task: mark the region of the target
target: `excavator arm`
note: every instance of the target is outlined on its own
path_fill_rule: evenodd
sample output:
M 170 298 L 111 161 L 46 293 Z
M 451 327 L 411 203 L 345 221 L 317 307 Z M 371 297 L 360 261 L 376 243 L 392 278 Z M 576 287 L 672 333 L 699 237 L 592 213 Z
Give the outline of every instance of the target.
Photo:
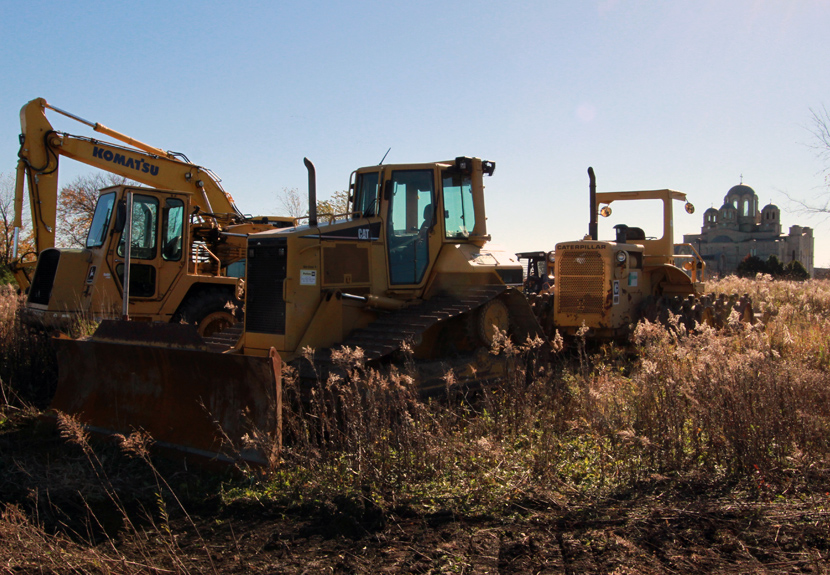
M 42 97 L 28 102 L 20 111 L 21 125 L 20 145 L 15 198 L 15 238 L 19 235 L 22 224 L 23 198 L 24 188 L 28 187 L 34 238 L 37 253 L 54 246 L 57 208 L 59 159 L 63 156 L 153 187 L 192 193 L 192 206 L 203 213 L 215 215 L 217 219 L 232 223 L 242 222 L 245 218 L 236 206 L 232 197 L 222 188 L 217 177 L 209 170 L 191 163 L 183 156 L 144 143 L 99 124 L 88 121 L 50 105 Z M 98 132 L 121 142 L 117 144 L 55 131 L 46 117 L 47 108 L 80 122 Z M 12 266 L 21 289 L 28 287 L 27 271 L 33 269 L 34 261 L 23 262 L 17 257 L 17 241 L 15 247 L 15 261 Z

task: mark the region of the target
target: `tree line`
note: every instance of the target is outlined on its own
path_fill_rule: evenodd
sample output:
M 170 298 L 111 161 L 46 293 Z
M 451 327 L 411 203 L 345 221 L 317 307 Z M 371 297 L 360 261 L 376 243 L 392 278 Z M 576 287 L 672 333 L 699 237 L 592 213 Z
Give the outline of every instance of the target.
M 802 263 L 798 260 L 794 260 L 784 265 L 776 255 L 772 254 L 766 261 L 755 255 L 747 255 L 738 266 L 736 272 L 739 277 L 754 278 L 758 274 L 764 274 L 772 276 L 775 279 L 784 279 L 798 281 L 803 281 L 810 278 L 810 274 Z

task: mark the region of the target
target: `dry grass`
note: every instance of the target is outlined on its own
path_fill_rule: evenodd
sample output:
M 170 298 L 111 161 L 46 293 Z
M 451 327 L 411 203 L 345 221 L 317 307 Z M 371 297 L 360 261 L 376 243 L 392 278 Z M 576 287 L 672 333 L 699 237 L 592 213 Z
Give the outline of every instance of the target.
M 830 282 L 798 282 L 728 279 L 715 284 L 715 291 L 749 293 L 767 320 L 750 326 L 733 320 L 723 331 L 703 326 L 693 330 L 642 323 L 635 334 L 636 355 L 618 348 L 581 346 L 575 355 L 556 354 L 550 363 L 540 362 L 536 352 L 506 344 L 497 350 L 510 364 L 509 376 L 499 385 L 469 397 L 450 394 L 449 401 L 425 403 L 419 399 L 406 372 L 383 376 L 363 366 L 360 355 L 346 349 L 339 358 L 347 375 L 317 385 L 309 405 L 298 402 L 288 373 L 285 421 L 293 438 L 277 482 L 264 492 L 308 499 L 329 497 L 332 490 L 352 489 L 356 497 L 394 506 L 402 501 L 453 500 L 460 508 L 500 506 L 510 498 L 578 491 L 619 489 L 656 476 L 703 476 L 731 481 L 809 483 L 813 477 L 825 476 L 830 466 L 830 378 L 827 371 L 830 330 Z
M 40 408 L 45 407 L 54 391 L 54 384 L 56 380 L 56 367 L 54 353 L 47 336 L 44 332 L 27 327 L 20 319 L 18 311 L 22 306 L 23 300 L 10 285 L 0 286 L 0 403 L 20 408 L 33 405 Z
M 248 470 L 245 480 L 229 482 L 222 492 L 225 500 L 271 500 L 294 506 L 344 503 L 362 517 L 404 507 L 423 514 L 447 509 L 455 513 L 505 514 L 523 505 L 565 506 L 572 499 L 599 498 L 630 491 L 650 482 L 691 481 L 738 486 L 752 497 L 824 490 L 830 467 L 830 281 L 793 282 L 728 278 L 713 285 L 716 291 L 750 294 L 766 321 L 750 326 L 733 321 L 723 330 L 641 324 L 634 335 L 635 353 L 611 346 L 597 347 L 579 341 L 574 352 L 561 351 L 544 358 L 536 341 L 518 347 L 506 340 L 494 342 L 494 350 L 509 366 L 502 384 L 472 393 L 454 384 L 453 373 L 446 374 L 447 398 L 428 402 L 418 396 L 407 360 L 398 370 L 382 373 L 365 365 L 360 350 L 344 349 L 333 357 L 341 370 L 304 394 L 291 367 L 284 374 L 284 426 L 288 444 L 279 463 L 268 470 Z M 125 573 L 170 570 L 176 572 L 213 571 L 207 544 L 202 540 L 201 561 L 186 560 L 168 526 L 168 504 L 186 518 L 185 506 L 149 457 L 146 437 L 127 437 L 121 446 L 148 470 L 156 505 L 145 526 L 140 526 L 109 469 L 70 419 L 63 422 L 65 439 L 82 450 L 87 476 L 99 485 L 98 495 L 116 510 L 132 548 L 128 555 L 112 537 L 93 545 L 88 538 L 49 533 L 37 519 L 38 504 L 29 509 L 6 503 L 0 527 L 0 544 L 9 549 L 7 572 L 29 569 L 43 553 L 57 560 L 55 572 Z M 41 348 L 17 341 L 31 336 L 14 319 L 15 297 L 7 293 L 0 300 L 0 338 L 5 396 L 22 397 L 35 393 L 20 375 L 32 361 L 24 352 Z M 149 531 L 161 535 L 162 548 L 146 545 Z M 14 401 L 8 400 L 0 415 L 4 419 Z

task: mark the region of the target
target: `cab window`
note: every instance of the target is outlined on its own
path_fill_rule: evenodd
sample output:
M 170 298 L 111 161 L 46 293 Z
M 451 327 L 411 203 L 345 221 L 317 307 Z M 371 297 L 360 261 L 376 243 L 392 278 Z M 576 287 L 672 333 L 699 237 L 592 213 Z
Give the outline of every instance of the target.
M 131 233 L 131 258 L 140 259 L 154 259 L 157 251 L 157 231 L 159 204 L 158 199 L 153 197 L 135 194 L 133 198 L 133 203 Z M 124 258 L 124 244 L 127 236 L 126 231 L 122 233 L 118 248 L 118 255 Z
M 358 177 L 353 211 L 360 212 L 363 217 L 371 217 L 376 215 L 376 211 L 378 192 L 379 172 L 360 174 Z
M 184 218 L 184 201 L 173 198 L 168 198 L 165 203 L 162 236 L 162 256 L 164 260 L 171 261 L 179 261 L 182 257 Z
M 390 266 L 390 280 L 392 284 L 415 284 L 420 282 L 429 264 L 428 237 L 434 223 L 434 190 L 432 170 L 402 170 L 393 172 L 391 180 L 387 182 L 389 193 L 387 236 Z
M 448 239 L 466 239 L 475 227 L 475 215 L 473 201 L 472 184 L 470 176 L 456 171 L 446 171 L 442 173 L 443 186 L 445 229 L 445 234 Z
M 111 192 L 100 196 L 97 203 L 86 241 L 86 248 L 92 248 L 99 247 L 105 242 L 107 233 L 109 228 L 109 223 L 115 201 L 115 192 Z

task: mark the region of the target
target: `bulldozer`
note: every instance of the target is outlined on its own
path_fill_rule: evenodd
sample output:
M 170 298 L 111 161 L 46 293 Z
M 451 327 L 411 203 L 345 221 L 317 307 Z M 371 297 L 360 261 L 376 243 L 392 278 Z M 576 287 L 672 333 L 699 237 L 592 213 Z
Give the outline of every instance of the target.
M 12 268 L 20 288 L 28 293 L 24 313 L 29 322 L 61 328 L 79 318 L 95 321 L 119 318 L 149 322 L 188 322 L 196 325 L 201 335 L 209 335 L 241 320 L 246 234 L 295 225 L 294 218 L 271 216 L 244 216 L 213 172 L 190 162 L 183 154 L 168 152 L 52 106 L 39 97 L 21 108 L 21 133 L 15 195 L 15 238 Z M 55 248 L 59 160 L 63 156 L 151 187 L 127 184 L 101 190 L 83 249 Z M 62 114 L 120 142 L 116 144 L 55 131 L 46 116 L 46 109 Z M 22 221 L 24 188 L 28 189 L 35 244 L 34 253 L 18 254 L 18 242 Z
M 691 244 L 675 244 L 673 238 L 674 202 L 683 202 L 685 211 L 692 215 L 694 207 L 682 192 L 669 189 L 641 191 L 597 192 L 594 170 L 588 168 L 590 216 L 588 233 L 582 240 L 557 243 L 549 258 L 554 263 L 553 323 L 563 336 L 571 336 L 586 328 L 588 337 L 614 339 L 626 337 L 640 319 L 657 319 L 665 310 L 686 314 L 686 319 L 704 321 L 710 318 L 700 305 L 699 298 L 705 291 L 705 263 Z M 662 227 L 648 234 L 640 227 L 619 223 L 614 226 L 614 239 L 600 240 L 598 236 L 598 216 L 611 217 L 613 208 L 627 202 L 636 202 L 638 207 L 647 202 L 660 202 L 662 214 Z M 681 245 L 686 254 L 678 254 Z
M 237 399 L 244 396 L 266 411 L 251 423 L 272 429 L 274 403 L 260 398 L 273 396 L 279 377 L 278 361 L 293 362 L 302 372 L 313 349 L 313 374 L 319 376 L 331 367 L 331 349 L 342 346 L 362 350 L 364 361 L 379 367 L 398 361 L 403 353 L 418 365 L 421 390 L 427 393 L 445 385 L 442 376 L 451 368 L 460 379 L 482 381 L 503 374 L 503 365 L 488 351 L 497 329 L 520 341 L 544 336 L 521 290 L 522 266 L 504 253 L 490 247 L 486 224 L 483 177 L 493 175 L 495 162 L 459 156 L 448 161 L 363 167 L 353 172 L 349 182 L 349 212 L 320 218 L 316 211 L 316 170 L 306 158 L 309 182 L 309 215 L 295 227 L 253 233 L 247 236 L 245 310 L 242 330 L 202 339 L 187 325 L 141 326 L 131 322 L 104 322 L 90 339 L 59 340 L 59 383 L 53 409 L 78 414 L 87 425 L 120 432 L 136 426 L 155 430 L 164 443 L 192 449 L 190 416 L 173 417 L 159 406 L 182 402 L 181 412 L 197 417 L 200 410 L 192 406 L 207 392 L 215 409 L 227 414 L 227 406 L 242 407 Z M 221 452 L 214 434 L 196 446 L 200 452 Z M 139 406 L 135 409 L 112 409 L 115 404 Z M 238 424 L 230 438 L 245 435 Z

